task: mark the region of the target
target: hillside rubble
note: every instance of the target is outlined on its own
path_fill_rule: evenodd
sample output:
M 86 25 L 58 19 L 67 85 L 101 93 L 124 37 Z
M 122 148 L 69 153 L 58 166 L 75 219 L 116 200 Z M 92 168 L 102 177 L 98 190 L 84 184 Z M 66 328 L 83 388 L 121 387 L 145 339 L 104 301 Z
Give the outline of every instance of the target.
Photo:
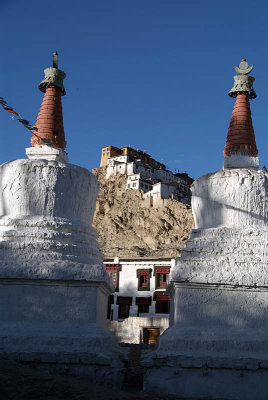
M 100 168 L 92 170 L 100 182 L 100 190 L 97 202 L 93 225 L 97 232 L 100 245 L 106 259 L 115 257 L 128 258 L 142 257 L 151 258 L 173 258 L 179 256 L 179 252 L 187 239 L 193 226 L 193 219 L 190 207 L 173 199 L 162 200 L 158 203 L 150 206 L 149 201 L 142 199 L 142 191 L 126 189 L 126 175 L 118 175 L 105 180 L 106 168 Z

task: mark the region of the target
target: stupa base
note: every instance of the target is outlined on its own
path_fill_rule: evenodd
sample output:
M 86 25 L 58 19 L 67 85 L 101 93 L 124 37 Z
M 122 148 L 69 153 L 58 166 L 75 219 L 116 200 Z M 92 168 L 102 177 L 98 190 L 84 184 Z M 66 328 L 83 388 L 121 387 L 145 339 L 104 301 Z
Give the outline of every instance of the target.
M 144 388 L 145 392 L 155 392 L 166 395 L 175 395 L 187 399 L 199 399 L 250 400 L 254 399 L 263 400 L 267 400 L 268 390 L 268 360 L 231 358 L 223 358 L 203 357 L 176 355 L 163 358 L 157 355 L 148 362 L 143 362 L 147 368 L 144 384 Z
M 95 382 L 111 386 L 121 386 L 123 377 L 123 362 L 124 354 L 117 344 L 114 338 L 106 328 L 106 308 L 108 287 L 104 282 L 68 281 L 51 280 L 1 279 L 0 288 L 0 341 L 0 358 L 31 364 L 40 367 L 44 367 L 51 372 L 58 371 L 80 375 L 86 375 Z
M 268 329 L 266 312 L 268 299 L 267 294 L 268 288 L 236 285 L 177 282 L 173 281 L 169 291 L 173 300 L 171 307 L 171 326 L 159 339 L 159 347 L 153 352 L 147 353 L 143 360 L 143 365 L 146 370 L 144 389 L 148 392 L 159 392 L 189 398 L 202 399 L 249 400 L 253 399 L 266 400 L 268 395 Z

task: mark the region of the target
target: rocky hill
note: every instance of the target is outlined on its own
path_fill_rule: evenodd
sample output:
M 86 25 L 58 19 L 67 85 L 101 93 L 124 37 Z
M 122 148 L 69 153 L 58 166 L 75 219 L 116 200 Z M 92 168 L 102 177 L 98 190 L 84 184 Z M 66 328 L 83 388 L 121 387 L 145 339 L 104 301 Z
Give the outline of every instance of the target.
M 93 225 L 97 232 L 103 253 L 106 258 L 112 258 L 116 256 L 123 258 L 133 258 L 137 257 L 154 258 L 173 258 L 178 256 L 180 251 L 188 237 L 193 225 L 193 219 L 190 207 L 175 200 L 161 200 L 156 204 L 150 204 L 149 199 L 143 200 L 141 191 L 135 190 L 129 190 L 125 189 L 126 183 L 126 177 L 122 175 L 105 179 L 106 169 L 103 168 L 92 170 L 100 182 L 100 190 L 97 202 Z

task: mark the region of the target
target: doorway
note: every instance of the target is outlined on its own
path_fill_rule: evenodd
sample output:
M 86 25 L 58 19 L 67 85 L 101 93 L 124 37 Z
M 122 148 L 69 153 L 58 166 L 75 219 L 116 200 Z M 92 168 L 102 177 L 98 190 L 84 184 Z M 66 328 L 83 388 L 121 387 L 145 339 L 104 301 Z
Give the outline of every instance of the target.
M 143 328 L 143 343 L 148 344 L 157 344 L 157 339 L 159 335 L 160 337 L 160 328 Z

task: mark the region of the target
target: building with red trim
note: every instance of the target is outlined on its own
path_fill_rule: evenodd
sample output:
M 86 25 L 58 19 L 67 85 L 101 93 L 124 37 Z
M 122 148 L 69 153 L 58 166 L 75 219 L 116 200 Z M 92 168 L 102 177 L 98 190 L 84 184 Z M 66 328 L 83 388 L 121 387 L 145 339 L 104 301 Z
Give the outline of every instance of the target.
M 108 328 L 118 337 L 120 342 L 133 343 L 156 343 L 157 337 L 167 329 L 169 324 L 170 303 L 170 299 L 165 290 L 169 280 L 170 268 L 176 260 L 164 259 L 155 260 L 125 259 L 116 258 L 112 260 L 106 260 L 104 263 L 107 271 L 111 278 L 115 288 L 114 294 L 109 297 L 107 312 Z
M 190 187 L 194 180 L 189 177 L 187 173 L 174 173 L 167 169 L 165 165 L 155 160 L 145 151 L 132 149 L 130 146 L 119 148 L 112 146 L 107 146 L 102 148 L 102 154 L 100 167 L 106 167 L 106 179 L 121 174 L 127 176 L 126 189 L 140 190 L 144 194 L 144 198 L 150 197 L 153 201 L 157 199 L 173 199 L 190 205 L 191 194 Z

